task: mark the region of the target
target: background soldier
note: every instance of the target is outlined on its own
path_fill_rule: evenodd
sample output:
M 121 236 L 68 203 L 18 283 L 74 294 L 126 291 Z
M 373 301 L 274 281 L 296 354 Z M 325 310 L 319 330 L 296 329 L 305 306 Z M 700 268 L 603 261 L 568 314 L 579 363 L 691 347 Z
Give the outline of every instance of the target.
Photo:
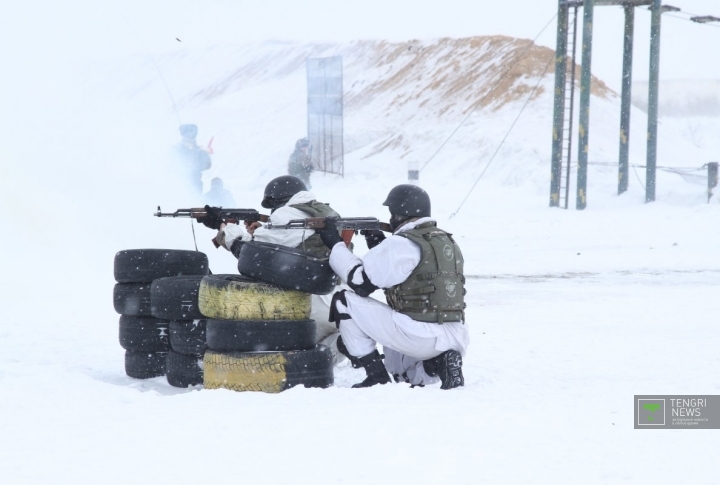
M 176 168 L 199 196 L 203 193 L 202 172 L 211 167 L 211 161 L 209 153 L 198 145 L 196 139 L 198 131 L 197 125 L 193 124 L 182 124 L 179 129 L 182 138 L 175 151 L 178 165 Z
M 310 175 L 315 169 L 312 162 L 311 151 L 311 147 L 307 138 L 297 140 L 295 148 L 288 161 L 288 174 L 295 177 L 299 178 L 306 186 L 309 190 L 311 188 L 310 179 Z
M 216 177 L 211 180 L 211 186 L 209 191 L 204 194 L 204 199 L 208 205 L 219 207 L 230 208 L 235 207 L 235 202 L 233 197 L 229 190 L 225 189 L 222 179 L 218 177 Z

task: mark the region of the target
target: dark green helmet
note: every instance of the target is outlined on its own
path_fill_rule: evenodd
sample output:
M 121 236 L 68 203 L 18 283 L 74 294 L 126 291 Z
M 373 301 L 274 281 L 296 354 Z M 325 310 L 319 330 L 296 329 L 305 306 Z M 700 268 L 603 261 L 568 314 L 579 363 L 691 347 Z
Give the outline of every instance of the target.
M 429 196 L 423 189 L 415 185 L 407 184 L 402 184 L 393 188 L 389 193 L 383 205 L 388 206 L 390 213 L 408 218 L 417 217 L 431 217 L 431 204 Z
M 275 209 L 282 206 L 294 195 L 301 191 L 306 191 L 307 187 L 299 178 L 288 175 L 284 175 L 276 178 L 270 181 L 267 185 L 264 192 L 264 198 L 261 203 L 262 207 L 270 209 Z

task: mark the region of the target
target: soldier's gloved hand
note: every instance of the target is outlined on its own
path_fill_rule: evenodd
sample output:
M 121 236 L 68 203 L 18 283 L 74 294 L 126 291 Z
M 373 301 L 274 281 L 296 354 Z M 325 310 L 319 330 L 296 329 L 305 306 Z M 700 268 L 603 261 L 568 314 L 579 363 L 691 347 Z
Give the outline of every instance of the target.
M 220 225 L 224 222 L 222 219 L 221 213 L 219 208 L 213 207 L 206 205 L 204 208 L 206 213 L 206 217 L 199 218 L 197 219 L 198 223 L 202 223 L 202 224 L 211 229 L 220 230 Z
M 342 242 L 342 238 L 339 233 L 335 222 L 335 218 L 329 217 L 325 219 L 325 229 L 316 229 L 316 234 L 319 234 L 323 242 L 328 248 L 332 249 L 335 244 Z
M 375 247 L 385 240 L 386 238 L 383 232 L 379 230 L 365 230 L 361 232 L 365 238 L 368 249 L 371 249 Z

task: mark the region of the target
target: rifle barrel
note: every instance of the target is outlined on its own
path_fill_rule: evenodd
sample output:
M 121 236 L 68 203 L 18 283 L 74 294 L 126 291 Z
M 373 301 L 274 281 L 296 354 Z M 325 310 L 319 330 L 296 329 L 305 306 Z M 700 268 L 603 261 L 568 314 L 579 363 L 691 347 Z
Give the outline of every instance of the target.
M 226 222 L 237 223 L 243 220 L 258 220 L 263 222 L 267 222 L 268 216 L 264 214 L 260 214 L 256 209 L 232 209 L 214 208 L 219 210 Z M 158 205 L 158 211 L 152 214 L 157 217 L 190 218 L 202 218 L 207 216 L 206 208 L 201 208 L 179 209 L 172 213 L 163 213 Z
M 343 230 L 381 230 L 387 232 L 392 232 L 389 224 L 381 222 L 376 218 L 370 217 L 356 217 L 352 218 L 340 218 L 335 221 L 337 228 Z M 287 224 L 275 225 L 269 223 L 267 227 L 270 229 L 304 229 L 308 230 L 323 229 L 326 227 L 325 218 L 308 218 L 304 219 L 290 220 Z

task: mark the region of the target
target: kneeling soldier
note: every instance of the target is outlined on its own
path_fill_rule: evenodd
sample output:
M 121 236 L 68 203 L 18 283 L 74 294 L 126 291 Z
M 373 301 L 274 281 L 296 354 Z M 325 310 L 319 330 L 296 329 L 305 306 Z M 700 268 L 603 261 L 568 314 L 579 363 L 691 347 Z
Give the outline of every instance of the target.
M 336 273 L 353 291 L 340 291 L 333 296 L 329 318 L 339 326 L 341 337 L 338 341 L 338 350 L 346 355 L 356 368 L 364 367 L 368 378 L 352 387 L 367 387 L 390 382 L 389 371 L 397 382 L 403 381 L 418 386 L 442 381 L 441 389 L 448 389 L 463 386 L 462 359 L 469 343 L 469 335 L 464 323 L 464 293 L 463 259 L 459 248 L 449 233 L 437 228 L 435 220 L 431 218 L 431 206 L 428 194 L 421 188 L 411 185 L 399 185 L 392 189 L 383 205 L 388 206 L 391 214 L 390 223 L 393 234 L 387 238 L 378 230 L 364 234 L 370 250 L 362 260 L 349 251 L 338 234 L 337 228 L 331 223 L 318 232 L 327 246 L 331 248 L 330 265 Z M 388 305 L 367 297 L 380 287 L 384 289 Z M 378 342 L 384 346 L 385 364 L 376 347 Z

